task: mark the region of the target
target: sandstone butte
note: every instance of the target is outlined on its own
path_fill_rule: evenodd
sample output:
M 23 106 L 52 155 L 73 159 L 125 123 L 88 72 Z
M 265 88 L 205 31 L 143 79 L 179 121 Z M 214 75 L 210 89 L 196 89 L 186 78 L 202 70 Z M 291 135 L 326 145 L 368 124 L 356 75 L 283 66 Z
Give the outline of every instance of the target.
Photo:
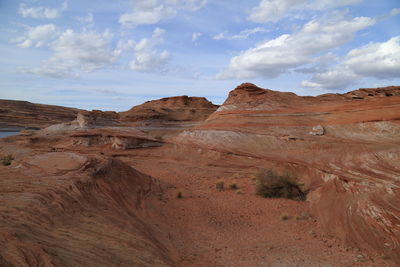
M 260 88 L 246 82 L 230 92 L 226 101 L 219 108 L 203 98 L 177 97 L 151 101 L 122 113 L 80 110 L 12 101 L 1 102 L 0 122 L 3 127 L 12 126 L 42 128 L 37 131 L 23 131 L 18 135 L 0 139 L 0 153 L 3 157 L 12 153 L 13 160 L 9 166 L 0 165 L 0 266 L 400 266 L 400 86 L 358 90 L 343 94 L 327 94 L 314 97 L 305 97 Z M 292 174 L 307 194 L 305 202 L 279 198 L 263 198 L 255 194 L 254 181 L 255 173 L 261 170 Z M 216 183 L 222 180 L 227 190 L 217 190 Z M 227 189 L 234 183 L 239 189 Z M 33 124 L 32 117 L 38 118 Z

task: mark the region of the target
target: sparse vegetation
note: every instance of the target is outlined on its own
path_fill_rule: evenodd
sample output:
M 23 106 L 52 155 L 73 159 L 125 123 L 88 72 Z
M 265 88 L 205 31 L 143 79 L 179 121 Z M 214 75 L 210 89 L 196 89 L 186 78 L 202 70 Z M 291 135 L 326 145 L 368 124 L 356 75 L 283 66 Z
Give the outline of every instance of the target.
M 386 255 L 382 254 L 384 255 L 381 255 L 381 257 L 383 260 L 387 260 L 390 259 L 390 256 Z
M 270 170 L 266 171 L 262 171 L 257 173 L 255 177 L 256 179 L 256 194 L 266 198 L 286 198 L 299 201 L 304 201 L 306 198 L 306 193 L 302 191 L 299 184 L 288 174 L 280 175 Z
M 11 165 L 12 161 L 13 160 L 14 160 L 13 156 L 11 154 L 6 156 L 5 156 L 0 159 L 1 163 L 5 166 L 7 166 Z
M 176 198 L 180 199 L 183 198 L 183 195 L 181 191 L 177 191 L 176 196 Z
M 158 136 L 154 136 L 154 140 L 155 139 L 159 141 L 164 141 L 163 136 L 157 135 Z
M 216 185 L 216 189 L 221 192 L 222 190 L 223 192 L 225 188 L 224 187 L 224 181 L 222 180 L 218 180 L 220 181 L 217 181 Z
M 302 212 L 302 213 L 296 216 L 295 219 L 298 220 L 307 220 L 312 216 L 307 212 Z
M 239 189 L 240 190 L 236 190 L 236 193 L 239 194 L 244 194 L 244 192 L 243 191 Z
M 232 183 L 229 185 L 229 189 L 232 190 L 237 190 L 238 188 L 237 184 L 236 183 Z
M 283 221 L 289 220 L 290 218 L 290 216 L 288 214 L 284 213 L 280 215 L 282 216 L 279 218 Z

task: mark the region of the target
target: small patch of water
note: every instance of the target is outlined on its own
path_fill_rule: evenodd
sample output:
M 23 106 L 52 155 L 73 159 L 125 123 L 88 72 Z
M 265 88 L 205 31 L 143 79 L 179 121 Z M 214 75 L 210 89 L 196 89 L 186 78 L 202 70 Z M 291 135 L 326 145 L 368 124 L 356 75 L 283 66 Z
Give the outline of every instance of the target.
M 11 132 L 3 131 L 5 132 L 0 131 L 0 138 L 6 137 L 19 134 L 19 131 L 9 131 Z

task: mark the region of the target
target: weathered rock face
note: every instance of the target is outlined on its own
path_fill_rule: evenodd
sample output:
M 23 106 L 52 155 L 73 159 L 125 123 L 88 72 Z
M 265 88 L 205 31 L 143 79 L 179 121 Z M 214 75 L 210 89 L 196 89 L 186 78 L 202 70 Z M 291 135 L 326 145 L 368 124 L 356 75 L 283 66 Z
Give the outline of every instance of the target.
M 278 92 L 270 90 L 266 90 L 258 87 L 253 84 L 249 83 L 243 83 L 230 92 L 228 97 L 226 101 L 219 107 L 218 111 L 231 110 L 241 109 L 242 110 L 256 110 L 260 109 L 265 110 L 273 110 L 278 108 L 290 106 L 295 105 L 299 102 L 299 98 L 296 94 L 292 93 L 288 93 Z
M 250 84 L 243 84 L 230 93 L 224 104 L 202 124 L 181 134 L 176 138 L 176 142 L 191 146 L 267 160 L 274 163 L 281 170 L 289 170 L 297 175 L 305 190 L 310 190 L 308 198 L 326 231 L 339 237 L 349 244 L 381 252 L 400 263 L 400 208 L 397 204 L 400 200 L 400 87 L 393 87 L 373 89 L 362 89 L 341 95 L 324 95 L 316 97 L 302 97 L 289 93 L 283 93 L 262 89 Z
M 130 121 L 132 122 L 150 120 L 173 121 L 200 121 L 204 120 L 219 107 L 213 104 L 204 97 L 198 97 L 178 96 L 176 97 L 170 97 L 157 100 L 149 101 L 141 105 L 134 107 L 128 111 L 119 113 L 122 121 Z
M 134 129 L 126 128 L 100 128 L 96 129 L 75 131 L 70 134 L 70 142 L 65 142 L 67 143 L 66 147 L 73 146 L 84 146 L 88 147 L 93 146 L 105 146 L 109 147 L 113 149 L 118 149 L 122 150 L 138 148 L 151 147 L 156 147 L 160 146 L 164 143 L 160 140 L 155 139 L 138 130 Z
M 83 111 L 79 112 L 77 116 L 76 121 L 80 127 L 92 127 L 111 126 L 118 125 L 118 115 L 117 113 L 112 111 L 108 111 L 104 112 L 99 110 L 94 110 L 90 112 L 88 111 Z
M 93 155 L 81 155 L 74 153 L 55 152 L 32 155 L 28 158 L 22 158 L 17 162 L 18 168 L 0 168 L 0 266 L 112 266 L 117 264 L 121 266 L 172 266 L 169 249 L 164 245 L 168 242 L 161 242 L 163 235 L 158 228 L 149 223 L 149 215 L 157 212 L 158 195 L 162 193 L 166 185 L 133 169 L 121 161 Z
M 205 121 L 168 121 L 144 118 L 149 127 L 191 124 L 191 130 L 163 137 L 137 129 L 134 122 L 117 118 L 115 113 L 81 113 L 79 120 L 51 126 L 45 129 L 0 139 L 0 164 L 4 156 L 12 155 L 12 163 L 6 166 L 0 165 L 0 266 L 216 266 L 349 266 L 395 266 L 393 260 L 399 263 L 399 203 L 400 158 L 399 87 L 357 90 L 343 95 L 331 94 L 314 97 L 304 97 L 262 89 L 246 83 L 232 92 L 222 107 Z M 255 194 L 253 175 L 264 168 L 279 173 L 290 173 L 297 178 L 303 192 L 309 192 L 306 202 L 283 199 L 265 199 Z M 194 104 L 183 96 L 164 101 L 171 114 L 177 114 L 173 106 L 184 106 L 185 113 Z M 216 184 L 221 178 L 227 186 L 235 185 L 240 190 L 217 191 Z M 350 248 L 353 246 L 378 251 L 378 255 Z M 344 246 L 325 232 L 338 237 L 351 247 Z M 290 219 L 281 221 L 286 213 Z
M 0 126 L 6 128 L 12 126 L 15 128 L 43 128 L 50 125 L 70 121 L 74 119 L 79 111 L 79 109 L 50 105 L 36 104 L 25 101 L 4 100 L 0 100 Z

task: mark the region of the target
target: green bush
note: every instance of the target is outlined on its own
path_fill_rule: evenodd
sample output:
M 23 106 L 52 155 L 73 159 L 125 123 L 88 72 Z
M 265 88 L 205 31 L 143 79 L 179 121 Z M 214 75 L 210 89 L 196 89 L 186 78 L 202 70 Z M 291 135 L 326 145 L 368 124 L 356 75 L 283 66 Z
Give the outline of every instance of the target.
M 299 184 L 288 174 L 283 175 L 279 175 L 270 170 L 266 171 L 262 171 L 256 174 L 255 178 L 256 182 L 256 194 L 266 198 L 285 198 L 300 201 L 304 201 L 306 198 L 306 193 L 302 191 Z
M 2 157 L 0 160 L 4 166 L 8 166 L 11 165 L 12 160 L 13 160 L 15 159 L 11 156 L 13 155 L 9 155 Z

